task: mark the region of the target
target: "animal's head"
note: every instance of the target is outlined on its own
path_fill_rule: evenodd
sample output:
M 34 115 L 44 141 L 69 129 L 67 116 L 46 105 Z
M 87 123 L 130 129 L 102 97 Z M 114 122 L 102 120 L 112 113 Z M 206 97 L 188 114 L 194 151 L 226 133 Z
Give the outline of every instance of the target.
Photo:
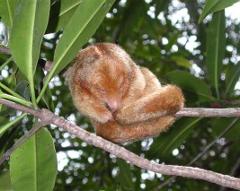
M 79 79 L 76 79 L 80 85 L 83 91 L 88 91 L 89 96 L 93 96 L 101 102 L 112 112 L 116 111 L 117 109 L 121 107 L 122 101 L 128 90 L 133 74 L 133 70 L 132 61 L 126 52 L 116 45 L 108 43 L 101 43 L 89 47 L 81 51 L 76 59 L 78 65 L 76 73 Z

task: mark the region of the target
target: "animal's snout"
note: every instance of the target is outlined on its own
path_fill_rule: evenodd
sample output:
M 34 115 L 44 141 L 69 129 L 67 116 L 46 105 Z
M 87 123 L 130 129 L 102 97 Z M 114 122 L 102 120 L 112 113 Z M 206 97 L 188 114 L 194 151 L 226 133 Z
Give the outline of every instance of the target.
M 117 101 L 109 101 L 106 103 L 106 107 L 112 112 L 115 112 L 118 108 L 119 105 Z

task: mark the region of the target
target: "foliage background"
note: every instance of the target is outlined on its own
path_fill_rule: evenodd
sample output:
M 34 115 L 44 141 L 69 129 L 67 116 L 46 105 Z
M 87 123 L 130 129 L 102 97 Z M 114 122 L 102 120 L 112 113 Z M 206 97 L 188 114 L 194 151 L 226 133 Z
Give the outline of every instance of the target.
M 101 42 L 114 42 L 120 44 L 138 64 L 147 67 L 157 75 L 162 84 L 170 83 L 179 85 L 183 89 L 187 107 L 240 107 L 240 93 L 238 84 L 240 74 L 239 53 L 239 24 L 224 16 L 224 7 L 216 7 L 206 13 L 217 11 L 214 15 L 209 15 L 203 22 L 199 22 L 200 15 L 206 2 L 200 0 L 196 1 L 184 0 L 145 0 L 123 0 L 115 2 L 112 8 L 94 35 L 88 43 Z M 161 184 L 165 182 L 169 177 L 139 169 L 126 163 L 103 151 L 91 146 L 53 126 L 48 129 L 53 137 L 58 159 L 58 173 L 54 190 L 147 190 L 189 190 L 228 190 L 206 182 L 181 178 L 177 178 L 161 188 Z M 220 118 L 181 118 L 168 131 L 153 139 L 149 139 L 125 146 L 130 150 L 151 160 L 172 164 L 185 165 L 191 163 L 191 165 L 239 177 L 240 173 L 240 143 L 240 120 Z M 39 95 L 43 82 L 44 73 L 42 67 L 44 59 L 53 60 L 55 48 L 65 26 L 77 7 L 77 1 L 71 1 L 75 5 L 63 16 L 58 16 L 62 1 L 52 1 L 49 22 L 45 33 L 50 35 L 45 35 L 41 47 L 41 52 L 34 76 L 34 85 L 36 94 Z M 45 95 L 38 105 L 42 107 L 48 107 L 57 114 L 75 122 L 92 132 L 94 130 L 87 119 L 79 114 L 72 104 L 70 94 L 63 77 L 64 70 L 52 79 Z M 0 82 L 29 101 L 31 100 L 30 84 L 12 60 L 6 64 L 7 56 L 0 53 Z M 17 113 L 2 106 L 0 118 L 0 155 L 13 144 L 14 140 L 19 137 L 32 126 L 33 120 L 29 117 L 13 125 L 8 126 L 9 118 L 14 119 Z M 0 190 L 11 190 L 8 170 L 10 166 L 6 163 L 0 167 Z M 6 88 L 1 87 L 2 92 L 7 93 Z

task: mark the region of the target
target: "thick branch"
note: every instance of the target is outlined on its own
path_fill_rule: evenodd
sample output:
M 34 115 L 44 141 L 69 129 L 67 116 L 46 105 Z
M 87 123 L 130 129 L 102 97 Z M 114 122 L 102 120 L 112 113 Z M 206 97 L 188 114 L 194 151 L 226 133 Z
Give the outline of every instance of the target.
M 133 153 L 122 147 L 104 139 L 79 127 L 64 119 L 55 115 L 50 111 L 45 109 L 41 110 L 37 110 L 16 104 L 12 102 L 2 99 L 0 99 L 0 104 L 3 104 L 14 109 L 29 113 L 37 117 L 42 121 L 46 121 L 56 125 L 62 128 L 91 145 L 93 145 L 106 151 L 117 156 L 118 157 L 130 162 L 132 164 L 144 169 L 150 170 L 154 172 L 160 173 L 166 175 L 171 175 L 176 176 L 187 177 L 195 179 L 199 179 L 214 183 L 219 185 L 224 186 L 231 188 L 240 189 L 240 179 L 226 175 L 225 175 L 211 171 L 198 168 L 184 166 L 170 165 L 159 164 L 148 160 Z

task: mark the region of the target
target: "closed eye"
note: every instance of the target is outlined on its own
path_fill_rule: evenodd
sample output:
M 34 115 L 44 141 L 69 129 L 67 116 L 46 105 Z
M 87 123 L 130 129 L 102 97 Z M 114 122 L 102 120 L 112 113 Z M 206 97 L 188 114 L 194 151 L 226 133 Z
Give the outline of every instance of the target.
M 105 101 L 104 103 L 105 107 L 110 111 L 111 111 L 111 109 L 107 103 Z

